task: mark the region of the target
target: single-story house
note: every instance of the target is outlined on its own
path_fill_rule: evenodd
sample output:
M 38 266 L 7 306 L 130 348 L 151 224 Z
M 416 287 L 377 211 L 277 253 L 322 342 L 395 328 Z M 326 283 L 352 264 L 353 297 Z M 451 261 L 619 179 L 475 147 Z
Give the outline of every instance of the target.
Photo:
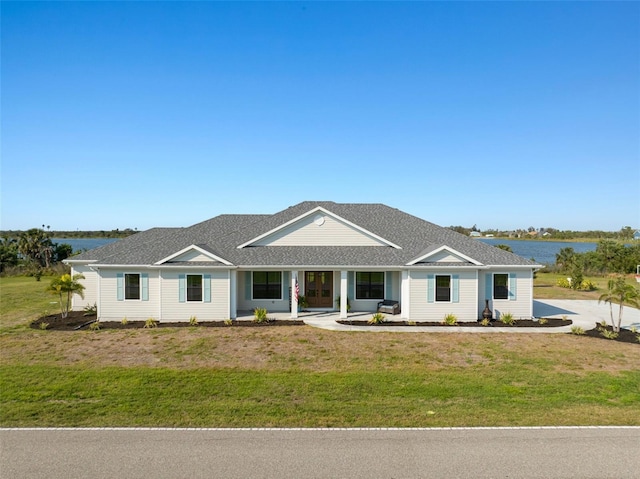
M 341 318 L 346 318 L 348 312 L 375 312 L 381 300 L 394 300 L 400 303 L 401 317 L 414 320 L 442 320 L 447 313 L 454 313 L 462 322 L 480 319 L 487 299 L 495 317 L 509 311 L 517 318 L 530 318 L 533 314 L 533 273 L 540 266 L 526 259 L 382 204 L 342 204 L 331 202 L 303 202 L 274 214 L 224 214 L 186 228 L 154 228 L 67 259 L 73 274 L 84 274 L 85 298 L 74 296 L 73 309 L 78 310 L 96 303 L 99 320 L 136 320 L 187 321 L 194 315 L 201 321 L 236 318 L 239 312 L 261 307 L 271 312 L 289 312 L 292 318 L 298 318 L 298 292 L 305 297 L 308 311 L 338 311 Z

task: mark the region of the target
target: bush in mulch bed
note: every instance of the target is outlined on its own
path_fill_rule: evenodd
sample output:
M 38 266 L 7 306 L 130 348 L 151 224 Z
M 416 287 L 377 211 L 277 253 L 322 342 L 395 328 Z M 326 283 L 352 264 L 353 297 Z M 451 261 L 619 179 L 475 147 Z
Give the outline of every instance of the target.
M 84 312 L 78 311 L 73 311 L 69 313 L 68 317 L 63 319 L 59 314 L 42 317 L 32 322 L 30 326 L 35 329 L 41 329 L 65 331 L 70 331 L 79 329 L 84 330 L 90 330 L 90 324 L 96 321 L 96 315 L 85 316 Z M 198 321 L 197 326 L 191 326 L 188 321 L 182 322 L 170 322 L 156 321 L 157 328 L 178 327 L 224 327 L 228 328 L 243 327 L 302 326 L 305 322 L 298 320 L 270 320 L 262 323 L 256 323 L 252 321 L 233 321 L 230 323 L 223 321 Z M 145 325 L 145 321 L 127 321 L 125 325 L 119 321 L 100 321 L 100 329 L 143 329 Z M 46 328 L 42 327 L 42 323 L 47 324 Z
M 493 327 L 508 328 L 519 328 L 536 327 L 549 328 L 572 325 L 572 321 L 567 319 L 553 319 L 551 318 L 542 323 L 532 320 L 518 320 L 510 325 L 505 324 L 499 321 L 495 321 L 486 326 L 482 326 L 479 322 L 459 322 L 455 325 L 448 325 L 441 322 L 427 322 L 419 321 L 415 322 L 399 321 L 389 321 L 380 323 L 372 324 L 365 320 L 357 320 L 355 321 L 343 320 L 337 321 L 341 324 L 359 326 L 369 326 L 373 327 L 380 326 L 432 326 L 448 328 L 465 327 L 485 327 L 489 328 Z
M 628 343 L 632 343 L 640 345 L 640 332 L 633 332 L 630 330 L 621 328 L 616 338 L 611 337 L 609 338 L 605 337 L 602 330 L 605 329 L 612 334 L 613 328 L 609 325 L 603 328 L 600 323 L 596 323 L 596 328 L 583 332 L 586 337 L 596 338 L 603 339 L 612 341 Z

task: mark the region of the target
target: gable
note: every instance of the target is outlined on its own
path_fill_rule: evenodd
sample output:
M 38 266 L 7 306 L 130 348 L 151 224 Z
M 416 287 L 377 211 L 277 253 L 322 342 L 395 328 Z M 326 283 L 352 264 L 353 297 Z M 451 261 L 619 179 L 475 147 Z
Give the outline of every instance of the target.
M 188 262 L 197 263 L 222 263 L 226 265 L 230 265 L 232 264 L 208 250 L 196 245 L 192 245 L 171 255 L 155 263 L 157 265 L 169 263 L 190 263 Z
M 344 219 L 322 208 L 318 207 L 238 247 L 243 248 L 247 246 L 388 246 L 399 249 L 400 247 Z
M 424 253 L 412 261 L 408 263 L 408 265 L 423 264 L 434 264 L 445 263 L 449 265 L 453 263 L 463 263 L 467 264 L 470 263 L 480 265 L 481 263 L 447 246 L 442 246 Z

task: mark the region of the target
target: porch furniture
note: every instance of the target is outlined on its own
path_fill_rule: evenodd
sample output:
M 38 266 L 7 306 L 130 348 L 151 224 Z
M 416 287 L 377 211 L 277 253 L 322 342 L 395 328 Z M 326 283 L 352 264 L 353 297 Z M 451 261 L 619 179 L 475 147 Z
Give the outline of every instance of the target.
M 377 312 L 391 314 L 395 315 L 400 313 L 400 306 L 398 301 L 392 300 L 384 300 L 379 302 L 377 306 Z

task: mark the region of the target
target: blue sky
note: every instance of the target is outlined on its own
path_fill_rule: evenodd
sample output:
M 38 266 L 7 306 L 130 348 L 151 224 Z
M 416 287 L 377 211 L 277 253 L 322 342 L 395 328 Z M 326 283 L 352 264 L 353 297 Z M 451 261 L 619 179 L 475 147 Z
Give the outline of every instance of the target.
M 1 2 L 1 188 L 1 229 L 24 229 L 45 224 L 59 230 L 187 226 L 222 213 L 273 213 L 304 200 L 384 203 L 443 226 L 476 224 L 481 228 L 552 227 L 577 230 L 640 227 L 640 2 L 347 2 L 343 3 L 103 2 Z

